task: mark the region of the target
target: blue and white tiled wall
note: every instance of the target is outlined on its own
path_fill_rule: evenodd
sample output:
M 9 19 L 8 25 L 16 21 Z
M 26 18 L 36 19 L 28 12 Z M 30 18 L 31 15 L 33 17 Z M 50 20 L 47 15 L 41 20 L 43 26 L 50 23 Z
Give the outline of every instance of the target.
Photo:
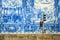
M 46 32 L 44 33 L 56 33 L 56 32 L 60 33 L 60 0 L 0 0 L 0 33 L 19 33 L 24 34 L 29 33 L 30 35 L 30 33 L 34 34 L 35 33 L 40 33 L 38 34 L 42 33 L 42 27 L 40 27 L 39 22 L 42 21 L 42 15 L 45 14 L 46 14 L 46 21 L 44 23 L 44 27 Z

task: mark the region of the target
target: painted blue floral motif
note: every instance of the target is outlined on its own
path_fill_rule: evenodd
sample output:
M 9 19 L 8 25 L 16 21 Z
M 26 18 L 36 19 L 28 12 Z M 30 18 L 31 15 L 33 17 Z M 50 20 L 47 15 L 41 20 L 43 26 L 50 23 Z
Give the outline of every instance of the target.
M 40 27 L 40 23 L 39 25 L 40 21 L 44 20 L 43 19 L 43 14 L 47 15 L 46 16 L 46 21 L 44 21 L 44 25 L 45 33 L 54 33 L 58 32 L 59 34 L 60 30 L 60 0 L 0 0 L 0 33 L 22 33 L 20 34 L 24 33 L 22 34 L 26 33 L 30 33 L 28 34 L 33 33 L 31 34 L 38 33 L 42 33 L 42 27 Z

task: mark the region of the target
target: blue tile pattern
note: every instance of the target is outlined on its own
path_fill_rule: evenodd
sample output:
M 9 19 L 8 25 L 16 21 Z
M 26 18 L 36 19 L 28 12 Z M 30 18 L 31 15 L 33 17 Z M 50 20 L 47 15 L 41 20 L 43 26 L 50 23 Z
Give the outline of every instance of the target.
M 31 34 L 37 33 L 35 34 L 39 33 L 43 33 L 40 31 L 42 31 L 42 27 L 40 27 L 39 23 L 42 19 L 43 21 L 42 16 L 44 14 L 46 14 L 46 21 L 44 23 L 44 28 L 46 32 L 44 33 L 53 33 L 57 32 L 60 33 L 60 0 L 0 0 L 0 33 L 13 33 L 11 34 L 16 33 L 22 33 L 20 34 L 24 33 L 22 34 L 29 33 L 33 33 Z M 47 5 L 47 6 L 46 7 L 46 5 Z

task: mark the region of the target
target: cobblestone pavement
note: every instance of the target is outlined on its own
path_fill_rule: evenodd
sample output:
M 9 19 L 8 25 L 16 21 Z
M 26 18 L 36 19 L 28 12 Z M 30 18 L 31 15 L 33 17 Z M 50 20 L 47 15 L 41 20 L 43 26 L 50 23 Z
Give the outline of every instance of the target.
M 43 34 L 45 35 L 39 34 L 4 34 L 0 35 L 0 40 L 60 40 L 60 34 Z

